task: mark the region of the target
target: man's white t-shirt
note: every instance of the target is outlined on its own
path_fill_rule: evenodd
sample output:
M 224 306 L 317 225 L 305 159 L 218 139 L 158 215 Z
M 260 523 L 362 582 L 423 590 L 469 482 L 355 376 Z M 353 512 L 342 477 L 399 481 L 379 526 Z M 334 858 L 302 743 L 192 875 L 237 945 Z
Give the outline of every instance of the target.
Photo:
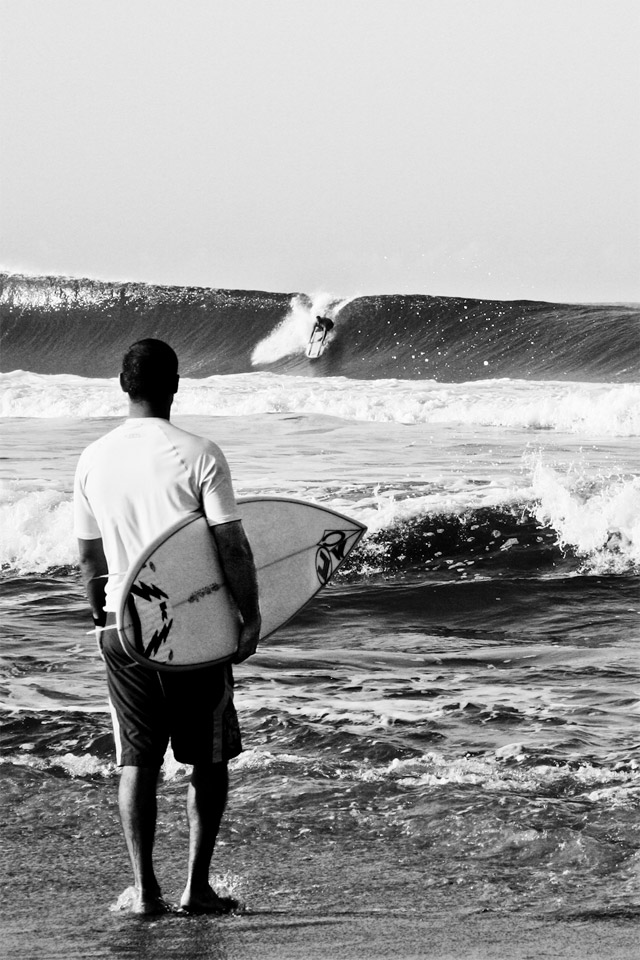
M 102 538 L 109 574 L 107 585 L 105 610 L 117 610 L 119 586 L 131 562 L 166 529 L 187 516 L 204 513 L 211 526 L 240 519 L 228 465 L 220 448 L 210 440 L 189 433 L 160 418 L 132 418 L 90 445 L 81 454 L 76 470 L 74 490 L 74 529 L 76 537 L 88 540 Z

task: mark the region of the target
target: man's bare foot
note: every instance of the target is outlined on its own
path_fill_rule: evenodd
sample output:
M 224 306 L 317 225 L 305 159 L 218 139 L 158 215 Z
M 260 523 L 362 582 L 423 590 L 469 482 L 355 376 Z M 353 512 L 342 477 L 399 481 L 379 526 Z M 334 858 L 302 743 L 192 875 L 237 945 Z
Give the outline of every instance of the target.
M 231 897 L 220 897 L 208 884 L 207 887 L 197 892 L 189 888 L 185 889 L 179 905 L 183 911 L 191 913 L 227 914 L 239 908 L 239 901 Z
M 113 912 L 127 912 L 138 915 L 155 915 L 170 912 L 170 907 L 163 899 L 159 890 L 154 894 L 144 893 L 134 886 L 130 886 L 123 891 L 115 902 L 108 908 Z

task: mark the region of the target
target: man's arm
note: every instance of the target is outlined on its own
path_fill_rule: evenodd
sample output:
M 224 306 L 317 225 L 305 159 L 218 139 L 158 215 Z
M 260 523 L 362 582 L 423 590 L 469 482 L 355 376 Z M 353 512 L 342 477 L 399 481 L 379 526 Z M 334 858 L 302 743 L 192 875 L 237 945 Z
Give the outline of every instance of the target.
M 251 549 L 242 525 L 241 521 L 233 521 L 211 527 L 225 578 L 243 621 L 237 653 L 234 658 L 234 663 L 239 663 L 255 653 L 260 635 L 261 619 L 259 607 L 257 577 Z
M 101 538 L 87 540 L 78 539 L 80 569 L 86 592 L 92 611 L 95 625 L 104 626 L 105 618 L 104 608 L 105 598 L 106 576 L 108 572 L 106 559 Z

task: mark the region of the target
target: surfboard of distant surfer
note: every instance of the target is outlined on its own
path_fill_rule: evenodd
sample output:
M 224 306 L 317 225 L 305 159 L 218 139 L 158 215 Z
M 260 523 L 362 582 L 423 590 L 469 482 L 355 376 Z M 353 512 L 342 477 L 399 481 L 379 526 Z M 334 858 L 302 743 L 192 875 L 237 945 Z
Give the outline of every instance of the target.
M 211 531 L 204 516 L 192 515 L 170 528 L 147 547 L 131 566 L 124 581 L 117 625 L 122 646 L 132 659 L 158 670 L 192 669 L 231 659 L 236 650 L 240 628 L 238 612 L 227 588 Z M 258 577 L 262 618 L 261 639 L 285 624 L 327 584 L 367 529 L 357 521 L 322 506 L 292 499 L 273 497 L 257 497 L 238 501 L 242 522 L 253 551 Z

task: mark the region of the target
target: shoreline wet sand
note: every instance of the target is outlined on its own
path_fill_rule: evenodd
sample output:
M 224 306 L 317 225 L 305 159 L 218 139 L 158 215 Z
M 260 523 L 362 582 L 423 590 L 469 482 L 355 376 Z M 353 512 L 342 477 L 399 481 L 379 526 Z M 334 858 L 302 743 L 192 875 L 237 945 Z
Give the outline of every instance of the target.
M 233 816 L 215 857 L 214 885 L 239 897 L 245 912 L 223 917 L 170 914 L 150 918 L 110 912 L 109 906 L 129 881 L 128 864 L 118 824 L 114 783 L 75 785 L 75 804 L 82 812 L 43 833 L 33 829 L 39 806 L 46 807 L 50 787 L 30 774 L 22 783 L 22 804 L 7 798 L 13 810 L 0 845 L 2 912 L 0 955 L 6 960 L 90 960 L 134 957 L 149 960 L 322 960 L 412 960 L 419 957 L 434 960 L 602 960 L 631 960 L 637 956 L 640 907 L 598 905 L 598 889 L 585 889 L 584 904 L 526 905 L 526 893 L 518 910 L 479 906 L 472 890 L 453 884 L 431 887 L 424 883 L 419 859 L 413 865 L 398 861 L 390 844 L 344 844 L 338 852 L 329 841 L 305 846 L 304 837 L 255 837 L 249 842 L 234 841 Z M 187 843 L 181 816 L 164 817 L 159 824 L 157 865 L 165 897 L 175 904 L 180 891 Z M 81 802 L 88 792 L 93 802 Z
M 376 909 L 325 916 L 308 911 L 280 914 L 273 910 L 223 918 L 168 915 L 151 919 L 111 914 L 104 906 L 88 899 L 81 905 L 64 895 L 51 902 L 13 908 L 3 923 L 3 957 L 7 960 L 85 960 L 138 957 L 153 960 L 270 960 L 409 960 L 417 957 L 432 960 L 577 960 L 636 960 L 640 911 L 636 914 L 564 917 L 503 914 L 410 915 Z

